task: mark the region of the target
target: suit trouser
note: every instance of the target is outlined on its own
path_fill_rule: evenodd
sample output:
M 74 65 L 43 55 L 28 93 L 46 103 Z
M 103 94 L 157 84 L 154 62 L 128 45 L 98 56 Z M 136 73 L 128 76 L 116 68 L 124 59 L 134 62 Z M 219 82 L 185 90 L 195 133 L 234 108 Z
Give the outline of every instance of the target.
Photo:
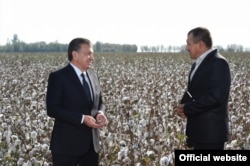
M 53 166 L 98 166 L 99 154 L 95 152 L 93 145 L 93 143 L 91 143 L 91 146 L 89 150 L 86 154 L 77 156 L 66 155 L 58 154 L 54 154 L 52 151 L 52 154 Z

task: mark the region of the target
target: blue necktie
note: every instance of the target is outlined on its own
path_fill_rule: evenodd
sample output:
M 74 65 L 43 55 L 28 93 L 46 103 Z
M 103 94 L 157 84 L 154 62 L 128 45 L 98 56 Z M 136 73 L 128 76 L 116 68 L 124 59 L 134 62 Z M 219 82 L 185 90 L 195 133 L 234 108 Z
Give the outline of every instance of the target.
M 83 79 L 82 78 L 83 83 L 83 87 L 87 97 L 90 103 L 92 103 L 92 99 L 90 91 L 90 88 L 86 80 L 85 79 L 85 75 L 82 73 L 81 75 Z

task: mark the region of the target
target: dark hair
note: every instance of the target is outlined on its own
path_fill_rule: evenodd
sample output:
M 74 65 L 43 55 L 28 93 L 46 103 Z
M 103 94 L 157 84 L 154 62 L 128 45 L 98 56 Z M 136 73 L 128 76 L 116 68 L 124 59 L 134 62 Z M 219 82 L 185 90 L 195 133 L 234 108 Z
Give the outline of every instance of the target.
M 189 31 L 188 34 L 188 35 L 193 34 L 193 41 L 194 43 L 198 43 L 199 41 L 203 41 L 208 48 L 211 48 L 212 46 L 212 38 L 210 33 L 208 29 L 206 28 L 200 27 L 196 27 L 198 28 L 195 28 Z
M 72 54 L 73 51 L 79 51 L 81 47 L 82 43 L 83 44 L 91 45 L 91 41 L 87 39 L 83 38 L 77 38 L 73 39 L 69 44 L 68 49 L 68 60 L 71 61 L 73 57 Z

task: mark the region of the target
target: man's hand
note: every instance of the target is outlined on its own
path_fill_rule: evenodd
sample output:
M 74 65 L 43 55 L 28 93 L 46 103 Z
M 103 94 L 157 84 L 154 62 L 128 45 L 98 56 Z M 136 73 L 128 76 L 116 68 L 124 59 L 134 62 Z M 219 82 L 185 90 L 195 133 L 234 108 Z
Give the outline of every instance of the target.
M 89 127 L 94 128 L 100 128 L 104 126 L 102 124 L 98 124 L 96 120 L 96 119 L 91 116 L 87 115 L 85 115 L 84 118 L 84 122 L 83 123 Z
M 184 109 L 183 108 L 184 106 L 185 105 L 181 104 L 177 106 L 176 111 L 178 116 L 182 118 L 186 118 L 186 115 L 184 113 Z
M 96 116 L 96 118 L 97 124 L 101 126 L 101 128 L 107 124 L 108 122 L 106 116 L 102 113 L 98 113 Z

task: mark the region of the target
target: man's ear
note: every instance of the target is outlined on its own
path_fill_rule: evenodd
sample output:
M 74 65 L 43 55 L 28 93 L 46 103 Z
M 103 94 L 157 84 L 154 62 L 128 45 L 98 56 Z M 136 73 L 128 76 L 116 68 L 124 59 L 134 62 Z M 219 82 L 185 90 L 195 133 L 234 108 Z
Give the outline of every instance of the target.
M 198 43 L 200 48 L 206 48 L 206 45 L 205 44 L 201 39 Z
M 76 57 L 78 56 L 77 51 L 72 51 L 72 58 L 74 59 L 78 58 Z

